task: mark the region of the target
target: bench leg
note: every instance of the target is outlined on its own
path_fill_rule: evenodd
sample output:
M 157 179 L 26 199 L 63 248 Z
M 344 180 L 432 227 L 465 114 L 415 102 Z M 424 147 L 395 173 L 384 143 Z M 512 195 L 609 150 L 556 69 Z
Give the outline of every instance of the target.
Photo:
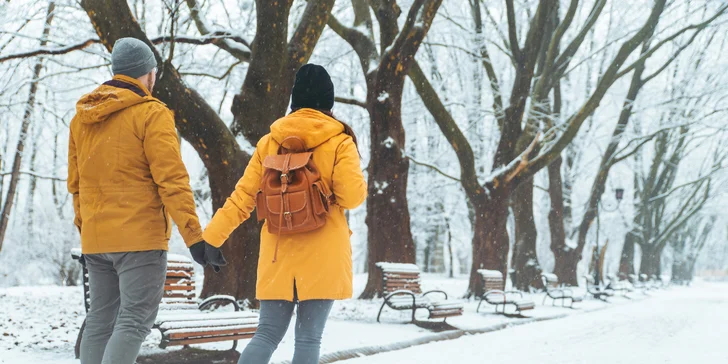
M 482 303 L 483 302 L 483 298 L 481 297 L 480 301 L 476 309 L 476 313 L 478 313 Z
M 380 317 L 384 307 L 385 307 L 386 303 L 386 301 L 385 301 L 380 308 L 377 318 L 377 322 L 379 323 L 380 321 Z
M 86 322 L 86 318 L 84 320 L 78 334 L 74 349 L 75 358 L 80 360 L 80 349 L 82 338 L 83 333 L 85 329 Z

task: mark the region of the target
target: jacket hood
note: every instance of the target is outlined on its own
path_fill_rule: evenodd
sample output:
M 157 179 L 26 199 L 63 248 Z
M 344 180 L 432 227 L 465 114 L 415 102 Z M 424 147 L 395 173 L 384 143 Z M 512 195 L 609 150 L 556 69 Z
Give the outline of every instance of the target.
M 344 132 L 344 127 L 342 123 L 331 117 L 317 110 L 304 108 L 288 115 L 278 120 L 271 125 L 271 136 L 279 145 L 286 137 L 295 136 L 302 138 L 306 144 L 307 148 L 312 149 L 317 147 L 332 138 Z
M 123 75 L 115 75 L 112 80 L 103 84 L 90 93 L 83 96 L 76 104 L 76 115 L 81 123 L 88 124 L 98 123 L 107 120 L 110 115 L 124 109 L 153 99 L 147 88 L 137 80 Z

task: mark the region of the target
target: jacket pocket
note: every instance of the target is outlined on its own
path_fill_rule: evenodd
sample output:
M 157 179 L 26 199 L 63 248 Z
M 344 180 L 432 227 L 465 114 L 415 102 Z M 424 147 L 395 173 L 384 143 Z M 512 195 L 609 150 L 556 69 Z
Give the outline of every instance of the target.
M 171 236 L 171 235 L 169 219 L 166 208 L 167 207 L 163 205 L 162 208 L 162 213 L 164 221 L 165 227 L 165 236 L 168 240 Z

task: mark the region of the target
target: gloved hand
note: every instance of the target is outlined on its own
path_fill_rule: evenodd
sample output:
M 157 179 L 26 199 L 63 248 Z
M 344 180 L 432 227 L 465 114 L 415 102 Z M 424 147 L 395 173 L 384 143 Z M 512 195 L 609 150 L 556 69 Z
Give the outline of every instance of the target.
M 212 265 L 215 272 L 220 272 L 220 266 L 228 265 L 220 249 L 215 247 L 204 241 L 200 241 L 200 242 L 193 244 L 189 249 L 192 256 L 195 261 L 196 262 L 204 267 L 208 264 Z

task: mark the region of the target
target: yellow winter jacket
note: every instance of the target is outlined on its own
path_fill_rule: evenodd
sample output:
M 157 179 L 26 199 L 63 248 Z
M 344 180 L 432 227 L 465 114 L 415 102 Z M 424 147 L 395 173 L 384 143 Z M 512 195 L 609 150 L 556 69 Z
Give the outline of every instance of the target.
M 76 225 L 81 233 L 82 253 L 89 254 L 157 250 L 167 250 L 171 231 L 170 214 L 188 246 L 202 240 L 201 231 L 189 182 L 189 177 L 181 158 L 179 141 L 171 111 L 151 94 L 138 80 L 118 74 L 112 79 L 80 99 L 70 126 L 68 165 L 68 188 L 73 197 Z
M 349 230 L 344 211 L 360 205 L 366 198 L 367 188 L 360 165 L 359 155 L 351 137 L 343 133 L 344 126 L 333 118 L 312 109 L 301 109 L 275 122 L 271 127 L 271 132 L 260 140 L 246 169 L 235 190 L 222 208 L 218 210 L 203 234 L 206 241 L 216 246 L 221 245 L 235 229 L 250 216 L 255 207 L 255 197 L 259 189 L 263 171 L 262 162 L 267 155 L 275 155 L 282 140 L 290 136 L 302 137 L 308 149 L 313 149 L 313 160 L 321 174 L 321 179 L 334 193 L 337 203 L 331 207 L 326 223 L 322 228 L 311 232 L 280 237 L 277 259 L 273 264 L 277 236 L 269 233 L 266 225 L 262 227 L 261 236 L 256 295 L 259 300 L 293 300 L 293 288 L 295 283 L 299 300 L 326 299 L 346 299 L 352 297 L 352 256 Z

